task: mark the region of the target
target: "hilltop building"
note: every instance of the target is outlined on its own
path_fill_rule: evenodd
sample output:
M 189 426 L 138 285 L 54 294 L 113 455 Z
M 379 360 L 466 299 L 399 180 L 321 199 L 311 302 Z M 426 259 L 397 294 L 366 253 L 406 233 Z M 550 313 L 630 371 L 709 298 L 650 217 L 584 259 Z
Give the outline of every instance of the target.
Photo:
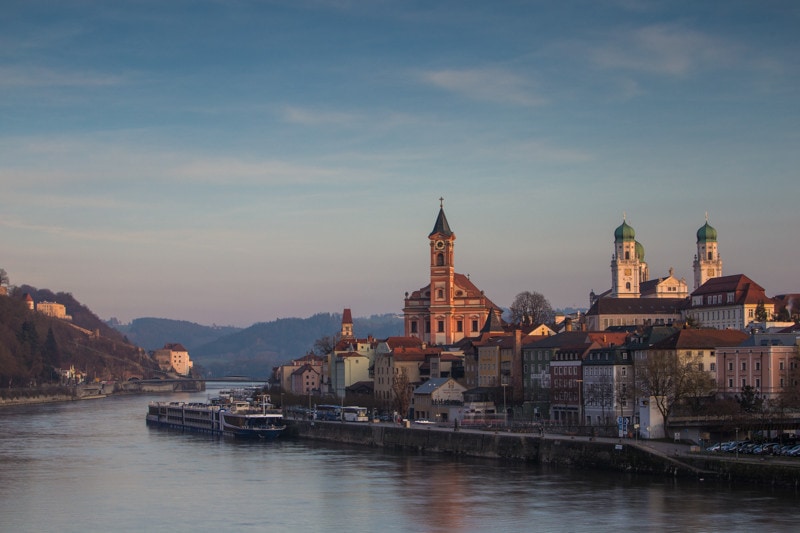
M 451 229 L 444 213 L 442 199 L 440 199 L 440 210 L 433 229 L 428 236 L 429 243 L 430 269 L 429 283 L 420 289 L 406 294 L 404 305 L 404 335 L 408 337 L 416 337 L 426 344 L 451 345 L 466 337 L 476 336 L 492 312 L 501 310 L 474 285 L 468 276 L 455 272 L 455 259 L 454 250 L 456 235 Z
M 72 317 L 66 313 L 66 307 L 62 304 L 54 302 L 43 301 L 36 304 L 36 310 L 41 313 L 47 316 L 59 319 L 68 320 L 72 320 Z

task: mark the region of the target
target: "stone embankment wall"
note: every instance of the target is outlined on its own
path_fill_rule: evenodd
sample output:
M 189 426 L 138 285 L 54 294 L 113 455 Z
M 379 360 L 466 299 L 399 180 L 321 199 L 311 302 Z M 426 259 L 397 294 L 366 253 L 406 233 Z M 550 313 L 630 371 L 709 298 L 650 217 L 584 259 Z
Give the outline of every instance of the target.
M 800 488 L 800 465 L 790 469 L 784 465 L 763 463 L 755 464 L 737 463 L 724 457 L 693 456 L 688 454 L 677 456 L 661 453 L 650 447 L 630 440 L 577 438 L 568 436 L 561 437 L 499 432 L 443 430 L 425 427 L 404 427 L 387 424 L 347 424 L 331 422 L 288 420 L 287 436 L 382 448 L 488 458 L 507 459 L 577 468 L 695 479 L 715 479 Z

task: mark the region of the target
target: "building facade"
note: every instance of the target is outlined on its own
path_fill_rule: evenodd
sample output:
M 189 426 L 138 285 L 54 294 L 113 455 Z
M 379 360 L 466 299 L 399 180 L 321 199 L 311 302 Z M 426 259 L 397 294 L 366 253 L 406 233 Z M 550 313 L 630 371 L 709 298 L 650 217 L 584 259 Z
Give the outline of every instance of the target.
M 444 345 L 449 346 L 466 337 L 477 335 L 492 311 L 501 311 L 485 294 L 472 283 L 468 276 L 455 272 L 455 255 L 454 251 L 456 236 L 450 227 L 440 202 L 440 210 L 433 229 L 428 236 L 429 246 L 429 284 L 418 290 L 406 294 L 403 311 L 405 336 L 418 338 L 428 344 Z

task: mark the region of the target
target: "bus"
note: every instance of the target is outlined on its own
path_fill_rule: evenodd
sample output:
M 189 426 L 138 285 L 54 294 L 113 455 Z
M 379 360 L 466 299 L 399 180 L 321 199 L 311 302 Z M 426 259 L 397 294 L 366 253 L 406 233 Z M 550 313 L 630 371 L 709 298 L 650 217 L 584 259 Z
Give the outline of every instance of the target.
M 345 421 L 352 422 L 368 422 L 367 407 L 349 406 L 345 406 L 343 409 L 343 416 Z
M 329 421 L 336 421 L 341 420 L 341 407 L 338 405 L 317 405 L 315 409 L 315 413 L 314 418 L 318 420 Z

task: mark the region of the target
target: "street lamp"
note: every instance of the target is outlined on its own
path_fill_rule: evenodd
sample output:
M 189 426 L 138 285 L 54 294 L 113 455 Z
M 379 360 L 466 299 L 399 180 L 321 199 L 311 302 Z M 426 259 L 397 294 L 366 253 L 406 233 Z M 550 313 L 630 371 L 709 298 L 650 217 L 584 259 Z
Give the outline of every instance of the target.
M 506 393 L 506 387 L 509 385 L 506 383 L 502 383 L 501 385 L 503 389 L 504 410 L 504 424 L 507 425 L 507 414 Z

